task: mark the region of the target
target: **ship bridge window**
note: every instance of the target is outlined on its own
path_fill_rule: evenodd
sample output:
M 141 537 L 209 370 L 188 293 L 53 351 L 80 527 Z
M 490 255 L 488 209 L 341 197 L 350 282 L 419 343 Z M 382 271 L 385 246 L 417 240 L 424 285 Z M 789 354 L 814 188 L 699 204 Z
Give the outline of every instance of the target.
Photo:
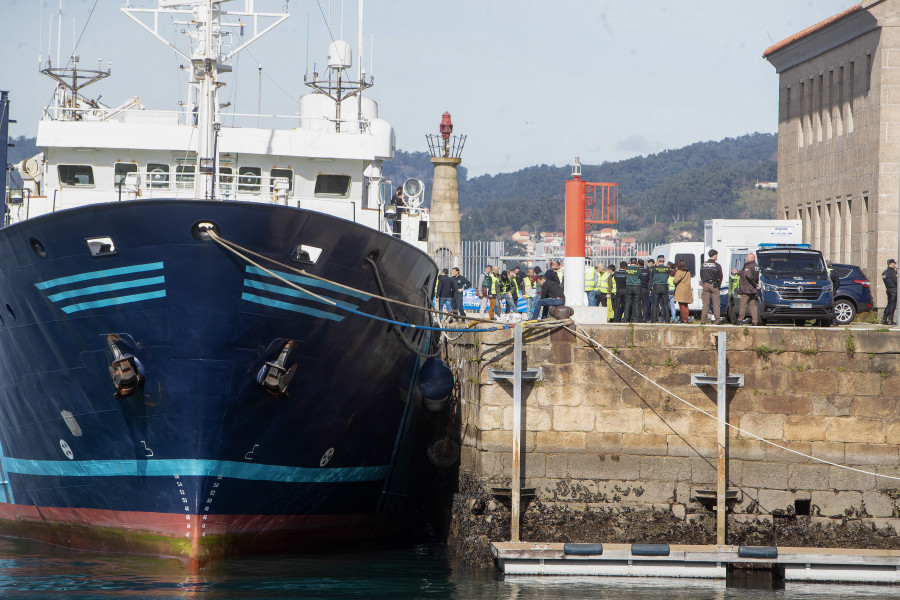
M 254 193 L 260 193 L 261 175 L 261 168 L 257 167 L 249 167 L 243 166 L 238 168 L 238 191 Z
M 147 170 L 149 181 L 149 186 L 152 188 L 169 188 L 170 168 L 169 164 L 151 163 L 147 163 Z
M 137 164 L 131 163 L 117 162 L 114 166 L 114 185 L 118 187 L 124 185 L 125 181 L 126 175 L 130 173 L 137 173 L 138 169 Z
M 89 165 L 66 165 L 60 164 L 58 168 L 59 179 L 62 186 L 83 187 L 94 186 L 93 168 Z
M 276 178 L 286 178 L 288 181 L 288 192 L 292 192 L 293 182 L 293 169 L 286 169 L 272 168 L 270 175 L 273 189 L 274 187 Z
M 314 192 L 314 195 L 318 197 L 340 197 L 345 198 L 349 196 L 351 180 L 350 175 L 324 174 L 321 173 L 317 175 Z
M 192 188 L 195 180 L 196 165 L 192 164 L 181 164 L 176 166 L 176 173 L 175 177 L 176 187 L 181 188 Z

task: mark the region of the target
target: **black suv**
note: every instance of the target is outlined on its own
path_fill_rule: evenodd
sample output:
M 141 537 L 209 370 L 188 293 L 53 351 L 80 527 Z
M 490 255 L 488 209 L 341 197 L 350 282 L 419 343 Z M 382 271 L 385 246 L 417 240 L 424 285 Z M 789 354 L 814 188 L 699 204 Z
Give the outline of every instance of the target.
M 846 264 L 831 264 L 839 278 L 840 284 L 834 299 L 835 324 L 844 325 L 851 323 L 858 312 L 866 312 L 873 309 L 873 300 L 869 279 L 858 266 Z

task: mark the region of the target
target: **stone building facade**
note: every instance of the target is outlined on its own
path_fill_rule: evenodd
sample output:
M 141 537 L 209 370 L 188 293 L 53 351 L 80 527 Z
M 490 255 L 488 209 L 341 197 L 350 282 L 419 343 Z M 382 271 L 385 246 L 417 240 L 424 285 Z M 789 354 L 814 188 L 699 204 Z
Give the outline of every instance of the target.
M 802 220 L 804 241 L 822 250 L 832 262 L 856 264 L 863 268 L 871 280 L 876 306 L 884 306 L 885 296 L 880 276 L 889 258 L 898 258 L 898 195 L 900 191 L 900 0 L 867 0 L 798 33 L 768 48 L 763 55 L 779 73 L 778 182 L 777 217 Z

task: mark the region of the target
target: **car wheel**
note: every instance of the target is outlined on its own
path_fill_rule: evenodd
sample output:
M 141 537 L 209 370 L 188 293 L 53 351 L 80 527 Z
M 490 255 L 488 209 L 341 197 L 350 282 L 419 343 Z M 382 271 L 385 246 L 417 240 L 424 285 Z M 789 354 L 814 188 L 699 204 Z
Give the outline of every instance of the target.
M 846 325 L 852 322 L 856 315 L 856 307 L 851 301 L 844 299 L 839 299 L 834 305 L 834 320 L 839 325 Z

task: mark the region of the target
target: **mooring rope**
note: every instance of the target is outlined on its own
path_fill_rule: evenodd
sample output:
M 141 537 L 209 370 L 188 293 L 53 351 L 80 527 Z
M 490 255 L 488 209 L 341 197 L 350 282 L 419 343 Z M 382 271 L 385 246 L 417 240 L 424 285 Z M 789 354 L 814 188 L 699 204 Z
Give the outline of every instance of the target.
M 718 422 L 723 422 L 721 419 L 684 399 L 651 379 L 620 358 L 613 352 L 595 340 L 580 326 L 575 325 L 583 333 L 579 333 L 570 327 L 564 327 L 578 338 L 596 346 L 596 348 L 604 351 L 624 366 L 662 391 L 691 408 Z M 900 481 L 900 477 L 877 473 L 837 463 L 803 453 L 768 440 L 724 421 L 726 426 L 742 434 L 777 448 L 820 463 L 855 472 L 882 478 Z
M 331 299 L 314 293 L 266 268 L 244 255 L 211 230 L 206 231 L 215 242 L 251 265 L 261 270 L 292 288 L 334 307 L 359 316 L 399 326 L 428 331 L 449 332 L 460 333 L 460 328 L 449 328 L 435 327 L 403 322 L 367 313 L 341 305 Z M 467 333 L 477 333 L 498 331 L 513 328 L 514 323 L 484 328 L 463 330 Z M 410 307 L 435 312 L 431 309 L 400 302 Z M 382 297 L 361 290 L 354 290 L 378 298 Z M 284 267 L 289 266 L 272 261 Z M 341 286 L 352 290 L 349 286 Z

